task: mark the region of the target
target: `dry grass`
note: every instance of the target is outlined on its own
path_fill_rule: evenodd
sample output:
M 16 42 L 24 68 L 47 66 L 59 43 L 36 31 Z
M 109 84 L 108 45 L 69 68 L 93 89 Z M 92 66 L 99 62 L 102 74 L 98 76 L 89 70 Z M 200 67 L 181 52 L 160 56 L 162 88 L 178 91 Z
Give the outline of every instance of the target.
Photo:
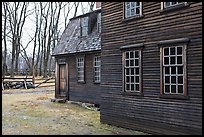
M 27 93 L 20 90 L 16 91 L 16 93 L 12 94 L 2 94 L 2 134 L 5 135 L 13 134 L 26 135 L 64 135 L 62 134 L 71 135 L 93 135 L 93 134 L 97 135 L 101 134 L 106 135 L 111 134 L 115 135 L 116 134 L 142 135 L 145 133 L 125 129 L 112 126 L 100 123 L 100 111 L 92 111 L 79 106 L 74 104 L 66 103 L 54 103 L 49 100 L 54 97 L 54 91 L 48 92 L 39 92 Z

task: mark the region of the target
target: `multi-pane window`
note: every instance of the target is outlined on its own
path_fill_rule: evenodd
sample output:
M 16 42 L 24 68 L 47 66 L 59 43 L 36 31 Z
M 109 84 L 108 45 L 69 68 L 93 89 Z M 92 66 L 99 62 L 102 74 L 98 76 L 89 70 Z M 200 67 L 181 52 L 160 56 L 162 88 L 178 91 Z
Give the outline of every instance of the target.
M 166 94 L 184 94 L 184 78 L 185 74 L 184 67 L 185 67 L 184 60 L 184 46 L 174 46 L 170 47 L 164 47 L 162 53 L 163 51 L 163 58 L 162 56 L 163 61 L 162 65 L 163 75 L 163 93 Z
M 84 59 L 82 56 L 81 58 L 77 58 L 77 78 L 78 82 L 84 82 Z
M 97 19 L 97 27 L 98 33 L 101 33 L 101 13 L 99 13 Z
M 81 18 L 81 36 L 87 36 L 88 34 L 88 17 L 85 17 Z
M 100 83 L 101 79 L 101 60 L 100 56 L 95 56 L 94 59 L 94 82 L 99 83 Z
M 140 68 L 141 70 L 140 65 L 140 56 L 141 52 L 140 50 L 136 50 L 134 51 L 126 51 L 124 54 L 125 57 L 123 58 L 125 59 L 124 64 L 124 77 L 125 75 L 124 81 L 125 86 L 124 84 L 125 93 L 126 92 L 140 92 Z
M 164 2 L 164 8 L 166 8 L 178 5 L 183 3 L 187 3 L 185 2 Z
M 142 15 L 142 2 L 125 2 L 125 8 L 124 6 L 125 10 L 125 18 L 126 18 L 134 16 L 138 16 Z

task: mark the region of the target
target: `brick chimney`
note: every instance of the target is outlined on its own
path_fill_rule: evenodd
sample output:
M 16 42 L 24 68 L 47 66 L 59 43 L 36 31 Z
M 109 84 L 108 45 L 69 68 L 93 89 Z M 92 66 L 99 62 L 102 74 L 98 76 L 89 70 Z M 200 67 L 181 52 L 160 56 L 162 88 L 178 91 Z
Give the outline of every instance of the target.
M 96 9 L 100 9 L 101 7 L 101 2 L 96 2 Z

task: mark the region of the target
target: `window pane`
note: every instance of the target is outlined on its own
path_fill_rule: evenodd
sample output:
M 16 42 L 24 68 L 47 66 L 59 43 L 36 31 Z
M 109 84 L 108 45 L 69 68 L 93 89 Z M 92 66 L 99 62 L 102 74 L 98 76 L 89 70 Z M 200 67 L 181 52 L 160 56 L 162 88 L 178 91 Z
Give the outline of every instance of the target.
M 165 76 L 165 83 L 170 83 L 170 76 Z
M 169 85 L 165 85 L 165 93 L 169 93 L 170 91 L 170 86 Z
M 182 55 L 182 47 L 177 47 L 177 55 Z
M 175 48 L 173 47 L 171 48 L 170 49 L 170 55 L 175 55 Z
M 131 76 L 131 83 L 134 83 L 134 76 Z
M 182 64 L 182 56 L 177 56 L 177 64 Z
M 126 75 L 129 75 L 129 69 L 126 69 Z
M 176 74 L 176 67 L 174 66 L 172 67 L 171 68 L 171 74 Z
M 136 91 L 139 91 L 139 84 L 135 84 L 136 86 Z
M 136 8 L 136 15 L 140 15 L 140 9 L 138 8 Z
M 131 16 L 135 15 L 135 9 L 131 9 Z
M 140 65 L 138 63 L 138 59 L 135 59 L 135 66 L 136 66 Z
M 129 78 L 131 77 L 127 76 L 126 77 L 126 82 L 129 83 L 130 82 Z
M 169 48 L 164 48 L 164 55 L 169 55 Z
M 131 91 L 134 91 L 134 84 L 131 84 Z
M 134 77 L 136 78 L 136 83 L 139 83 L 139 76 Z
M 183 93 L 183 85 L 178 85 L 178 93 Z
M 176 76 L 171 76 L 171 83 L 176 84 Z
M 126 59 L 129 59 L 129 52 L 126 52 Z
M 139 51 L 135 51 L 135 58 L 138 58 L 139 57 L 138 52 Z
M 134 60 L 130 60 L 130 66 L 134 66 Z
M 131 7 L 135 7 L 135 2 L 131 2 Z
M 140 2 L 136 2 L 136 6 L 140 6 Z
M 178 84 L 183 84 L 183 76 L 178 76 Z
M 131 85 L 127 84 L 126 85 L 126 90 L 130 90 L 130 87 L 129 86 Z
M 171 85 L 171 93 L 176 93 L 176 85 Z
M 170 6 L 170 2 L 165 2 L 166 6 L 166 7 Z
M 164 63 L 165 65 L 169 65 L 169 57 L 164 57 Z
M 134 68 L 131 68 L 131 75 L 134 75 Z
M 130 58 L 134 58 L 134 52 L 130 52 Z
M 126 66 L 129 66 L 129 60 L 126 60 Z
M 169 67 L 165 67 L 165 74 L 170 74 L 170 70 Z
M 175 57 L 170 57 L 170 64 L 175 64 Z
M 178 66 L 178 74 L 183 74 L 183 67 L 182 66 Z
M 139 75 L 139 68 L 136 68 L 136 75 Z

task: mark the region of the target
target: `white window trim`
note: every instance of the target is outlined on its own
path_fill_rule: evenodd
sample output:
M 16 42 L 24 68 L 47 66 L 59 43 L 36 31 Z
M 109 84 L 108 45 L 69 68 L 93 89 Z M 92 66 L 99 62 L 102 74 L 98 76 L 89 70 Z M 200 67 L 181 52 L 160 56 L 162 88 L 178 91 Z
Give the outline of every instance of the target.
M 126 14 L 127 16 L 126 7 L 126 2 L 123 3 L 124 10 L 122 11 L 124 11 L 123 18 L 124 19 L 131 18 L 138 17 L 142 16 L 143 12 L 142 14 L 142 8 L 143 6 L 141 1 L 140 3 L 140 14 L 138 15 L 131 16 L 127 17 Z
M 142 53 L 141 49 L 136 49 L 138 50 L 131 50 L 123 51 L 123 56 L 122 58 L 123 62 L 122 60 L 123 64 L 123 92 L 128 93 L 142 93 L 142 79 L 141 70 L 142 72 L 141 68 L 142 70 L 141 63 L 141 51 Z M 128 67 L 125 66 L 126 62 L 125 64 L 126 60 L 126 52 L 130 52 L 132 51 L 138 51 L 139 57 L 138 59 L 139 63 L 138 61 L 139 70 L 139 74 L 137 76 L 139 76 L 139 83 L 135 83 L 135 81 L 134 84 L 139 84 L 139 91 L 131 91 L 131 87 L 130 90 L 127 91 L 126 88 L 126 73 L 125 69 Z M 134 82 L 135 80 L 136 82 L 135 77 L 136 75 L 134 75 Z M 136 87 L 133 88 L 136 89 Z M 133 59 L 135 59 L 134 57 Z M 134 67 L 135 69 L 135 66 Z
M 183 66 L 183 93 L 165 93 L 165 85 L 164 87 L 165 81 L 165 73 L 164 75 L 165 68 L 164 70 L 165 66 L 168 66 L 168 65 L 163 65 L 164 63 L 164 48 L 170 47 L 172 46 L 162 47 L 160 47 L 160 84 L 161 82 L 160 93 L 163 95 L 182 95 L 187 96 L 187 77 L 186 66 L 187 68 L 186 64 L 187 66 L 186 61 L 186 51 L 187 45 L 185 44 L 177 44 L 171 47 L 182 47 L 183 48 L 182 53 L 182 60 L 183 64 L 180 66 Z M 178 76 L 177 73 L 177 68 L 176 70 L 176 75 L 174 76 Z M 177 89 L 177 84 L 178 84 L 176 81 L 176 91 Z M 170 65 L 169 66 L 173 66 L 174 65 Z M 170 82 L 171 84 L 171 80 L 170 78 Z M 176 63 L 176 60 L 175 61 Z
M 101 81 L 101 57 L 100 55 L 96 55 L 96 57 L 95 55 L 93 59 L 94 73 L 94 83 L 100 83 Z M 97 62 L 100 62 L 100 65 L 99 66 L 95 66 L 95 59 L 99 57 L 100 59 L 100 61 Z M 99 68 L 99 75 L 97 76 L 95 74 L 96 70 L 95 72 L 95 68 Z M 97 77 L 100 79 L 97 81 L 95 79 Z
M 77 56 L 76 61 L 77 65 L 76 63 L 77 69 L 77 81 L 80 82 L 85 82 L 85 68 L 84 70 L 85 64 L 85 58 L 83 57 L 78 57 Z M 79 78 L 79 74 L 78 68 L 83 68 L 82 72 L 84 72 L 82 74 L 84 75 L 80 76 L 80 77 L 84 77 L 83 78 L 81 81 Z M 79 63 L 79 59 L 83 59 L 83 66 L 79 66 L 78 63 Z
M 165 10 L 164 9 L 176 6 L 183 4 L 187 5 L 188 2 L 179 3 L 174 5 L 168 6 L 170 7 L 165 7 L 165 3 L 167 2 L 161 2 L 161 10 Z

